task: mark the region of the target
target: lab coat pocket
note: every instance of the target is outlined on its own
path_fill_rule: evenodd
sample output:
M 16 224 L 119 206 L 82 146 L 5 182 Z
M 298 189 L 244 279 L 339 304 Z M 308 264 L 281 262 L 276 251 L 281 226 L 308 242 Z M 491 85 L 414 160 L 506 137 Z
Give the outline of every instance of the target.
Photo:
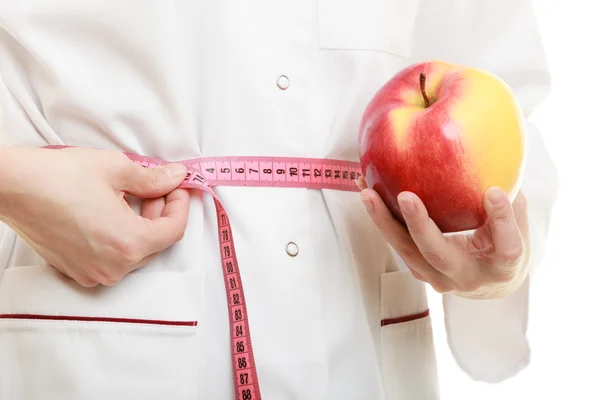
M 409 270 L 402 270 L 381 275 L 381 330 L 382 358 L 387 399 L 394 400 L 438 400 L 438 395 L 436 362 L 432 330 L 432 326 L 428 308 L 425 287 L 423 283 L 413 278 Z
M 26 400 L 164 399 L 170 398 L 186 400 L 199 398 L 198 380 L 201 375 L 197 354 L 197 293 L 188 274 L 164 272 L 132 273 L 120 283 L 111 287 L 83 288 L 51 267 L 37 266 L 7 268 L 0 284 L 0 398 Z
M 405 58 L 411 55 L 412 34 L 418 10 L 421 0 L 317 0 L 318 8 L 318 26 L 319 44 L 322 49 L 347 50 L 363 50 L 380 51 Z

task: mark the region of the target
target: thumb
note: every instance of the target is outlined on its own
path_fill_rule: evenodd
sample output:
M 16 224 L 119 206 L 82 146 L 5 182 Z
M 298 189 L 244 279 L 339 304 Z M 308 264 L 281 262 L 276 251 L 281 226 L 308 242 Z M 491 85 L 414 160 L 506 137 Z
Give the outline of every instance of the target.
M 516 260 L 521 257 L 523 249 L 522 237 L 509 199 L 505 193 L 498 187 L 493 187 L 486 191 L 484 198 L 484 206 L 488 215 L 490 232 L 495 246 L 496 254 L 502 261 L 511 262 Z
M 142 198 L 155 198 L 163 196 L 173 191 L 182 183 L 186 176 L 187 170 L 186 165 L 175 163 L 153 168 L 147 168 L 132 162 L 132 167 L 124 171 L 125 175 L 122 181 L 124 184 L 123 190 L 127 193 L 134 196 Z

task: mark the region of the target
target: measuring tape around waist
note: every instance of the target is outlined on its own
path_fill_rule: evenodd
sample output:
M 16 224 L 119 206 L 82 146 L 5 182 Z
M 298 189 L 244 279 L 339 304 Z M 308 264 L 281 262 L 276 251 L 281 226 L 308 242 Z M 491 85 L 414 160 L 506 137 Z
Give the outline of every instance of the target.
M 236 400 L 261 400 L 261 396 L 255 360 L 251 340 L 248 316 L 243 287 L 233 240 L 233 235 L 228 216 L 212 186 L 244 186 L 331 189 L 359 192 L 354 180 L 362 176 L 360 164 L 356 162 L 330 159 L 282 157 L 226 156 L 224 157 L 207 157 L 178 161 L 186 166 L 188 171 L 185 179 L 179 187 L 204 191 L 212 196 L 216 207 L 221 261 L 228 305 L 231 353 Z M 134 162 L 149 169 L 170 163 L 158 158 L 125 153 Z M 44 146 L 49 149 L 61 149 L 72 146 Z

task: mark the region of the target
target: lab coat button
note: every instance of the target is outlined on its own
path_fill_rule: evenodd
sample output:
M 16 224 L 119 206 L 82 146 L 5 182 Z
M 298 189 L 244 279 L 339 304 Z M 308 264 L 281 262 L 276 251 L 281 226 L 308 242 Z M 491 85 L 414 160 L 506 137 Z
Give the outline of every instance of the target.
M 289 87 L 290 83 L 290 82 L 287 76 L 283 75 L 282 75 L 278 77 L 277 82 L 276 82 L 278 87 L 282 90 L 286 90 Z
M 298 254 L 299 250 L 298 246 L 293 242 L 289 242 L 286 246 L 286 251 L 289 256 L 294 257 Z

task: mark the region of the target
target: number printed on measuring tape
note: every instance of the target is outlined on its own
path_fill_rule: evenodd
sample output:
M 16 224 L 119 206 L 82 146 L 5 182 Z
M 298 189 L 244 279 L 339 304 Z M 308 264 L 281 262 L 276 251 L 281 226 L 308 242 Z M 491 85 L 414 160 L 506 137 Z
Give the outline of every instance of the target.
M 248 315 L 231 226 L 227 214 L 212 187 L 223 186 L 299 187 L 321 189 L 327 188 L 351 191 L 359 191 L 354 181 L 361 176 L 360 164 L 354 162 L 324 159 L 267 157 L 211 157 L 179 161 L 189 167 L 186 177 L 180 187 L 201 190 L 212 195 L 216 208 L 222 268 L 227 297 L 230 331 L 231 356 L 236 400 L 261 400 L 261 394 L 252 345 Z M 153 168 L 169 162 L 157 158 L 125 153 L 134 162 L 148 168 Z M 60 149 L 71 146 L 44 146 L 51 149 Z
M 355 190 L 355 181 L 362 175 L 359 163 L 334 160 L 292 158 L 288 159 L 257 157 L 233 157 L 231 158 L 204 158 L 200 162 L 192 163 L 192 167 L 214 186 L 222 185 L 259 186 L 299 187 L 314 188 L 329 188 Z

